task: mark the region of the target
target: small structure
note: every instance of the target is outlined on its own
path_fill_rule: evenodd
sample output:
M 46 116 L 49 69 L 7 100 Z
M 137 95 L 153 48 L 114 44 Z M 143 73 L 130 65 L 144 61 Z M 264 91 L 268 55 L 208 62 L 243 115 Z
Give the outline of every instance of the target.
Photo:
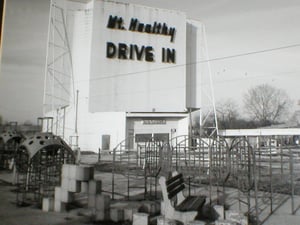
M 0 134 L 0 168 L 4 169 L 8 169 L 9 167 L 9 163 L 12 159 L 17 148 L 23 138 L 22 135 L 17 132 L 13 130 L 11 131 L 7 131 Z
M 54 189 L 61 181 L 61 171 L 62 165 L 66 163 L 71 164 L 75 164 L 75 157 L 71 149 L 63 139 L 50 133 L 37 133 L 37 134 L 24 140 L 20 145 L 16 152 L 15 159 L 17 174 L 18 191 L 17 192 L 17 204 L 23 203 L 27 193 L 30 193 L 34 195 L 34 200 L 41 204 L 42 197 L 50 197 L 54 196 Z

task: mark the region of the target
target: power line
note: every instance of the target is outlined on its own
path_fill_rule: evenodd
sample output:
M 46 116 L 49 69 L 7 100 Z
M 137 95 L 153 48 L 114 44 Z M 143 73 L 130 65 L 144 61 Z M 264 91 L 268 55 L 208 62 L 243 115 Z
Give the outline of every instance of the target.
M 95 80 L 112 79 L 117 77 L 121 77 L 130 76 L 142 73 L 164 70 L 172 69 L 185 66 L 198 64 L 211 62 L 224 60 L 241 57 L 252 55 L 259 54 L 287 49 L 291 48 L 300 47 L 300 43 L 297 44 L 289 45 L 278 47 L 249 52 L 238 54 L 220 57 L 210 59 L 202 60 L 194 62 L 176 65 L 163 67 L 147 70 L 138 71 L 120 74 L 118 74 L 111 76 L 106 76 L 94 78 L 91 78 L 87 80 L 81 80 L 77 82 L 91 81 Z

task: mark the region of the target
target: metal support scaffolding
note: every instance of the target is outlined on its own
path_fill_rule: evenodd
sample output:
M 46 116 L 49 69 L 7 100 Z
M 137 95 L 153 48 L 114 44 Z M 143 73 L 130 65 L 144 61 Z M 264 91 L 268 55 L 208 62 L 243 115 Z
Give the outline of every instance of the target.
M 68 106 L 75 107 L 75 96 L 73 72 L 72 53 L 71 55 L 70 39 L 67 26 L 67 12 L 64 1 L 53 1 L 51 0 L 49 20 L 48 37 L 45 74 L 44 86 L 43 115 L 51 116 L 55 120 L 52 131 L 56 134 L 64 138 L 65 132 L 66 109 Z

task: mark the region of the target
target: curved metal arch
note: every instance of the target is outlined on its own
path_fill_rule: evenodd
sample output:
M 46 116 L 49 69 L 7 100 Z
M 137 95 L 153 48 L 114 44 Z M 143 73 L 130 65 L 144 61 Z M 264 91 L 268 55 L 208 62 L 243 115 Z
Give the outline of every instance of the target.
M 55 149 L 59 149 L 63 148 L 75 157 L 73 152 L 71 148 L 68 145 L 62 138 L 51 133 L 38 133 L 33 136 L 26 139 L 21 143 L 20 148 L 25 149 L 29 152 L 28 153 L 29 159 L 31 159 L 42 149 L 47 149 L 51 150 Z
M 119 172 L 125 175 L 131 175 L 128 171 L 132 171 L 135 175 L 145 173 L 145 168 L 150 175 L 152 175 L 156 173 L 162 163 L 160 159 L 163 144 L 159 141 L 157 141 L 152 138 L 146 139 L 141 142 L 136 142 L 136 136 L 129 136 L 124 140 L 117 145 L 113 150 L 112 155 L 113 153 L 113 167 L 115 172 Z
M 233 140 L 229 149 L 230 159 L 230 171 L 231 181 L 235 187 L 236 185 L 240 191 L 245 192 L 249 191 L 254 188 L 254 174 L 253 170 L 254 166 L 253 164 L 254 154 L 253 148 L 246 137 L 240 137 Z
M 209 165 L 209 147 L 211 139 L 205 138 L 198 136 L 192 136 L 184 135 L 173 138 L 170 142 L 172 145 L 170 149 L 171 153 L 170 152 L 171 158 L 171 170 L 175 170 L 180 172 L 184 174 L 188 177 L 192 177 L 195 179 L 200 176 L 207 173 Z
M 35 157 L 37 157 L 42 150 L 48 152 L 48 155 L 51 155 L 53 157 L 61 150 L 66 151 L 71 161 L 70 163 L 74 163 L 75 159 L 75 156 L 72 150 L 64 140 L 58 136 L 51 133 L 38 133 L 26 139 L 22 142 L 16 151 L 15 156 L 15 161 L 18 172 L 23 173 L 27 173 L 27 171 Z M 59 163 L 63 165 L 63 162 Z
M 224 185 L 228 179 L 230 175 L 230 161 L 229 146 L 226 140 L 226 139 L 219 137 L 216 138 L 212 140 L 214 141 L 210 144 L 209 159 L 210 184 L 220 185 Z
M 0 140 L 4 145 L 8 143 L 13 141 L 17 143 L 20 143 L 23 137 L 21 134 L 15 131 L 7 131 L 0 134 Z

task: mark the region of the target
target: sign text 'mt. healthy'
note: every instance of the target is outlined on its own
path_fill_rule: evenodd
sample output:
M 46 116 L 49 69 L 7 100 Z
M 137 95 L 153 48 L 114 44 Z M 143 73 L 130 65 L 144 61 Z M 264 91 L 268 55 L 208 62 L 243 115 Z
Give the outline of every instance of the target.
M 135 44 L 131 44 L 127 45 L 124 43 L 120 43 L 116 44 L 111 42 L 107 42 L 106 49 L 106 57 L 109 58 L 130 59 L 144 60 L 148 62 L 155 62 L 154 49 L 152 46 L 139 46 Z M 176 31 L 174 27 L 169 27 L 164 23 L 154 22 L 153 24 L 149 24 L 141 23 L 137 18 L 131 18 L 128 28 L 128 31 L 134 32 L 138 32 L 152 34 L 159 34 L 161 35 L 170 36 L 170 41 L 174 43 L 175 35 L 175 31 Z M 126 31 L 123 17 L 114 16 L 110 15 L 109 20 L 108 18 L 107 28 L 112 29 L 117 29 Z M 163 46 L 161 57 L 162 55 L 161 61 L 165 63 L 175 63 L 176 57 L 175 59 L 176 53 L 175 49 L 165 48 Z

